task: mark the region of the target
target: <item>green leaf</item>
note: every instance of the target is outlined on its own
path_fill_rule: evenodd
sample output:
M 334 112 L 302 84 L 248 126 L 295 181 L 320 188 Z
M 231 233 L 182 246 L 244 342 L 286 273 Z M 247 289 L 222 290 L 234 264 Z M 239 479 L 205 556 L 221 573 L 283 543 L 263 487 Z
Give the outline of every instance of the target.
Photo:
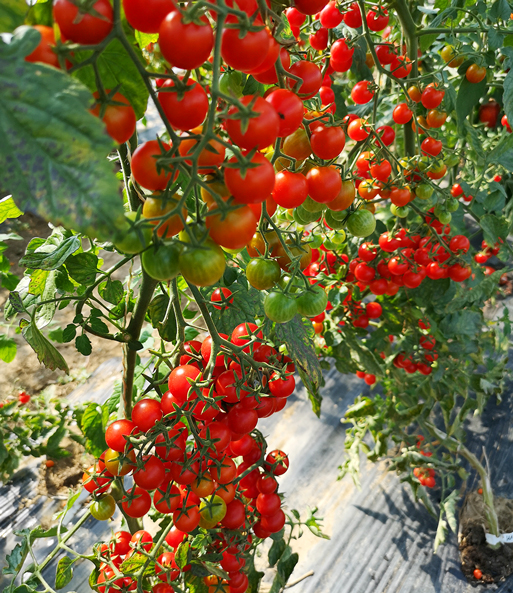
M 502 138 L 498 144 L 487 154 L 487 163 L 492 164 L 498 164 L 511 171 L 513 170 L 513 134 L 508 134 Z
M 419 46 L 422 52 L 424 52 L 431 47 L 431 46 L 436 40 L 438 36 L 438 34 L 432 34 L 428 35 L 423 35 L 420 39 L 420 41 Z
M 0 200 L 0 224 L 4 222 L 5 220 L 13 218 L 17 218 L 23 214 L 18 208 L 14 202 L 12 196 L 8 196 Z
M 450 529 L 456 534 L 458 530 L 458 522 L 456 516 L 457 506 L 459 499 L 459 492 L 455 489 L 442 503 L 443 507 Z
M 464 121 L 472 111 L 482 96 L 486 95 L 486 78 L 479 83 L 471 83 L 464 77 L 461 82 L 456 101 L 456 112 L 459 126 L 464 126 Z
M 149 92 L 133 61 L 119 40 L 114 38 L 102 52 L 96 61 L 97 71 L 105 89 L 110 90 L 117 88 L 120 93 L 130 102 L 136 114 L 137 120 L 143 116 L 147 107 Z M 73 75 L 93 92 L 97 90 L 95 72 L 91 64 L 76 71 Z M 93 54 L 89 51 L 75 52 L 75 58 L 77 62 L 82 62 Z M 145 63 L 141 52 L 134 48 L 141 62 Z
M 39 362 L 51 370 L 59 369 L 69 374 L 69 368 L 64 358 L 54 346 L 44 336 L 32 321 L 22 329 L 22 335 L 37 355 Z
M 447 523 L 442 517 L 441 513 L 440 516 L 434 543 L 434 552 L 436 553 L 440 544 L 444 543 L 446 541 L 447 529 Z
M 279 593 L 285 586 L 299 560 L 299 557 L 297 553 L 292 553 L 290 546 L 287 546 L 277 565 L 277 573 L 273 582 L 269 593 Z
M 83 334 L 78 336 L 75 341 L 75 345 L 77 349 L 81 354 L 85 356 L 89 356 L 92 352 L 92 347 L 91 342 L 87 335 Z
M 52 7 L 52 0 L 37 0 L 37 2 L 30 7 L 25 23 L 32 25 L 38 24 L 48 26 L 53 26 Z
M 158 33 L 154 34 L 147 34 L 136 30 L 135 35 L 136 42 L 137 42 L 141 49 L 143 49 L 147 46 L 152 43 L 156 43 L 158 40 Z
M 72 567 L 73 561 L 69 557 L 65 556 L 58 561 L 55 581 L 55 585 L 56 589 L 61 589 L 67 585 L 72 579 L 73 575 L 73 571 Z
M 238 282 L 231 284 L 233 303 L 228 307 L 222 310 L 218 310 L 209 305 L 209 309 L 215 324 L 220 332 L 230 335 L 235 327 L 241 323 L 248 322 L 254 322 L 255 317 L 263 315 L 263 296 L 261 292 L 254 289 L 243 284 L 243 280 L 239 277 Z
M 189 563 L 189 558 L 190 544 L 187 542 L 182 542 L 177 548 L 175 556 L 175 560 L 179 568 L 182 569 Z
M 66 426 L 66 419 L 62 419 L 57 429 L 49 438 L 46 446 L 47 454 L 51 455 L 59 451 L 62 440 L 68 433 L 68 430 Z
M 446 338 L 462 336 L 473 336 L 480 331 L 482 320 L 481 314 L 475 311 L 467 310 L 461 310 L 454 313 L 451 313 L 441 320 L 439 328 Z
M 123 561 L 120 566 L 120 570 L 124 574 L 134 574 L 140 571 L 141 568 L 148 562 L 148 565 L 145 570 L 143 574 L 154 574 L 155 567 L 155 563 L 152 561 L 149 562 L 147 557 L 139 553 L 136 553 L 129 558 Z
M 3 567 L 2 573 L 5 574 L 16 575 L 21 568 L 28 554 L 28 547 L 26 537 L 22 542 L 17 544 L 11 553 L 6 556 L 7 566 Z M 19 532 L 19 535 L 24 535 L 26 530 L 23 532 Z
M 504 110 L 508 118 L 508 121 L 513 122 L 513 70 L 510 70 L 507 74 L 504 80 L 503 87 L 504 90 L 503 95 L 503 102 Z
M 63 343 L 68 343 L 72 341 L 75 337 L 76 335 L 76 326 L 72 324 L 69 324 L 63 329 L 62 336 Z
M 99 261 L 97 256 L 89 252 L 87 253 L 81 253 L 74 256 L 70 256 L 66 262 L 65 266 L 71 278 L 80 284 L 87 286 L 94 284 L 98 270 L 98 263 Z
M 151 302 L 148 310 L 152 327 L 157 329 L 161 338 L 167 341 L 175 341 L 177 334 L 177 327 L 176 318 L 168 296 L 164 294 L 160 294 L 153 298 Z
M 490 245 L 495 244 L 499 238 L 506 239 L 507 235 L 508 235 L 509 225 L 507 221 L 492 214 L 486 214 L 480 218 L 479 222 L 482 229 L 483 229 L 485 241 Z
M 109 277 L 107 281 L 100 283 L 98 287 L 98 291 L 101 297 L 108 302 L 114 305 L 118 305 L 122 301 L 124 294 L 124 290 L 122 282 L 118 280 L 113 280 Z
M 6 363 L 9 363 L 13 361 L 16 355 L 17 349 L 16 343 L 14 339 L 8 337 L 4 334 L 0 334 L 0 359 Z
M 27 4 L 25 0 L 3 0 L 0 4 L 0 32 L 4 32 L 9 33 L 18 27 L 23 24 L 25 16 L 27 12 Z
M 23 27 L 17 30 L 10 44 L 0 41 L 0 132 L 4 141 L 0 144 L 0 169 L 2 173 L 2 186 L 12 193 L 17 207 L 25 212 L 32 212 L 51 222 L 81 231 L 89 236 L 111 241 L 119 235 L 117 229 L 123 227 L 124 213 L 118 184 L 111 165 L 105 157 L 113 149 L 113 141 L 105 134 L 103 122 L 87 111 L 91 104 L 91 93 L 78 82 L 56 68 L 24 61 L 24 57 L 36 47 L 40 38 L 37 31 L 29 27 Z
M 289 355 L 294 362 L 302 380 L 308 392 L 314 396 L 314 410 L 318 416 L 320 412 L 320 398 L 318 391 L 322 381 L 322 370 L 315 349 L 313 339 L 300 315 L 296 315 L 291 321 L 283 324 L 276 324 L 275 331 L 279 342 L 285 344 Z
M 270 568 L 275 566 L 287 547 L 284 539 L 280 539 L 274 541 L 268 553 L 268 559 Z
M 74 235 L 67 238 L 52 252 L 44 252 L 36 251 L 27 253 L 21 258 L 19 263 L 27 268 L 45 270 L 54 270 L 60 267 L 70 255 L 80 248 L 81 242 L 79 236 Z
M 95 403 L 90 403 L 84 412 L 80 420 L 80 428 L 86 439 L 86 450 L 97 458 L 107 447 L 105 440 L 105 433 L 102 420 L 102 409 Z
M 479 159 L 483 161 L 486 159 L 486 155 L 482 145 L 480 137 L 475 127 L 470 124 L 466 119 L 464 125 L 464 129 L 467 137 L 469 141 L 471 147 L 474 151 Z
M 489 49 L 495 51 L 499 49 L 503 46 L 504 39 L 504 35 L 500 33 L 493 27 L 489 27 L 487 32 Z

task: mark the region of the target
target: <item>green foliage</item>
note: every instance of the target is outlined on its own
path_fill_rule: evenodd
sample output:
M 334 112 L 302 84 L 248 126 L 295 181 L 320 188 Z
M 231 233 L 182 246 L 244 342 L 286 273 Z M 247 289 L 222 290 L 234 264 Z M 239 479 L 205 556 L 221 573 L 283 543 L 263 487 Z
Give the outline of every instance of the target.
M 118 196 L 117 184 L 110 165 L 105 157 L 112 148 L 111 140 L 105 135 L 101 123 L 87 111 L 91 99 L 88 90 L 56 69 L 25 62 L 23 58 L 37 45 L 39 35 L 35 31 L 23 28 L 18 30 L 10 44 L 0 41 L 0 129 L 5 140 L 0 147 L 0 162 L 3 186 L 12 190 L 16 205 L 25 212 L 33 212 L 57 224 L 62 223 L 93 237 L 113 239 L 123 220 L 123 211 Z M 47 128 L 44 135 L 39 134 L 41 127 Z M 45 126 L 48 121 L 52 122 L 51 126 Z

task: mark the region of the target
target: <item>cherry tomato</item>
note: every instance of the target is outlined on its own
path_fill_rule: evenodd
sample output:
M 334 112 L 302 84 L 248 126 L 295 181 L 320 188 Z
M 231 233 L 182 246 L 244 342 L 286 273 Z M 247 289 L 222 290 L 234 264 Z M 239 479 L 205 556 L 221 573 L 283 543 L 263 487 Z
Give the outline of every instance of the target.
M 69 0 L 54 0 L 53 5 L 53 17 L 59 28 L 63 37 L 68 40 L 85 45 L 91 45 L 100 43 L 110 32 L 113 26 L 114 13 L 109 0 L 98 0 L 93 4 L 92 8 L 98 16 L 85 12 L 80 11 L 78 7 L 74 3 Z

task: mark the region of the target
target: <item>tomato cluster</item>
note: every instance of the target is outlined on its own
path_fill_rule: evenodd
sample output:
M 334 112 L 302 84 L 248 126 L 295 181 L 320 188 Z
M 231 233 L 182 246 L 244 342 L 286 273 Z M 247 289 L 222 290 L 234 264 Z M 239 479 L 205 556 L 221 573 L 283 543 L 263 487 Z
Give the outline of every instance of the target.
M 262 334 L 257 325 L 248 323 L 236 326 L 229 341 L 251 359 L 255 367 L 246 368 L 241 358 L 224 349 L 211 361 L 213 345 L 210 335 L 202 343 L 196 340 L 186 343 L 178 365 L 169 374 L 167 385 L 169 390 L 159 399 L 143 398 L 134 405 L 131 420 L 117 420 L 108 426 L 105 436 L 108 448 L 93 466 L 84 473 L 83 487 L 95 496 L 90 512 L 98 519 L 107 519 L 114 513 L 114 499 L 107 492 L 113 480 L 131 474 L 135 485 L 126 490 L 120 504 L 125 514 L 131 517 L 143 517 L 153 508 L 160 513 L 172 515 L 174 527 L 185 537 L 199 528 L 209 530 L 216 527 L 217 547 L 224 553 L 221 565 L 230 575 L 229 585 L 231 593 L 242 593 L 247 586 L 247 576 L 224 566 L 234 566 L 232 545 L 221 546 L 235 536 L 250 548 L 253 535 L 262 540 L 283 529 L 286 518 L 282 510 L 276 477 L 283 474 L 289 466 L 287 454 L 277 450 L 266 453 L 266 442 L 258 432 L 253 436 L 258 420 L 282 410 L 295 388 L 294 365 L 290 359 L 263 342 Z M 174 580 L 178 575 L 171 551 L 166 553 L 164 579 Z M 102 579 L 110 580 L 112 575 L 104 570 Z
M 436 471 L 432 468 L 419 467 L 415 467 L 413 471 L 414 478 L 417 478 L 421 485 L 430 488 L 434 488 L 436 485 Z M 432 451 L 427 451 L 422 447 L 425 447 L 424 442 L 425 438 L 421 435 L 418 435 L 417 448 L 420 454 L 428 458 L 432 456 Z

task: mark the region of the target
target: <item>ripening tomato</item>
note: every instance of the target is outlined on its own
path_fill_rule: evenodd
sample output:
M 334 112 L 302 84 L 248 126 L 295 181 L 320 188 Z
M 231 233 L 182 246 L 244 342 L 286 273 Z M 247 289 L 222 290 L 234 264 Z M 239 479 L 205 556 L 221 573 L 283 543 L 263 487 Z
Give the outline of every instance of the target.
M 118 145 L 127 142 L 132 136 L 135 131 L 136 125 L 136 116 L 134 111 L 128 100 L 120 93 L 115 93 L 112 97 L 108 97 L 106 105 L 102 105 L 99 101 L 99 93 L 96 92 L 92 94 L 97 101 L 94 107 L 89 111 L 98 117 L 101 115 L 101 119 L 105 124 L 107 132 Z M 107 96 L 111 92 L 106 90 Z
M 335 199 L 331 201 L 327 204 L 328 208 L 332 211 L 339 212 L 347 209 L 354 201 L 356 195 L 356 191 L 354 183 L 350 180 L 343 180 L 341 188 L 338 194 Z
M 487 71 L 486 68 L 475 63 L 472 63 L 467 69 L 465 75 L 468 81 L 475 84 L 481 82 L 486 76 Z
M 196 154 L 196 148 L 202 139 L 189 138 L 185 135 L 180 138 L 179 153 L 181 156 L 194 155 L 197 165 L 199 173 L 206 174 L 215 173 L 224 160 L 226 150 L 224 145 L 219 141 L 215 139 L 209 140 L 199 154 Z M 192 165 L 192 159 L 184 161 L 189 165 Z M 191 133 L 195 133 L 195 130 L 191 130 Z
M 212 292 L 211 299 L 212 303 L 221 303 L 221 305 L 213 304 L 214 308 L 218 310 L 222 310 L 228 306 L 233 303 L 232 291 L 227 288 L 223 287 L 218 287 Z M 182 361 L 183 356 L 180 360 L 180 364 L 187 364 Z M 202 345 L 198 342 L 197 343 L 201 345 Z
M 251 110 L 258 115 L 249 119 L 247 127 L 243 130 L 240 119 L 227 119 L 225 125 L 228 134 L 233 143 L 244 149 L 249 150 L 256 148 L 263 149 L 275 142 L 280 130 L 280 119 L 278 114 L 271 104 L 261 97 L 256 97 L 252 95 L 247 95 L 240 100 L 242 104 L 246 105 L 252 104 Z M 232 106 L 228 112 L 228 116 L 238 114 L 239 110 L 236 106 Z
M 395 131 L 391 126 L 385 125 L 377 128 L 376 133 L 381 139 L 381 140 L 385 146 L 390 146 L 394 142 L 395 138 Z M 376 140 L 376 144 L 379 145 L 379 141 Z
M 123 452 L 127 443 L 125 436 L 128 436 L 137 431 L 135 423 L 125 419 L 114 421 L 114 422 L 107 427 L 105 435 L 105 439 L 108 447 L 118 452 Z
M 53 17 L 59 28 L 63 37 L 67 40 L 84 45 L 92 45 L 100 43 L 112 30 L 114 17 L 113 8 L 108 0 L 98 0 L 92 5 L 91 9 L 95 12 L 97 16 L 87 12 L 80 10 L 78 6 L 70 0 L 54 0 L 53 5 Z
M 391 164 L 388 160 L 384 159 L 382 160 L 373 162 L 370 167 L 370 172 L 373 178 L 377 179 L 384 182 L 388 180 L 391 174 L 392 170 Z
M 34 25 L 32 28 L 38 31 L 41 35 L 41 39 L 38 45 L 30 54 L 25 57 L 25 61 L 30 62 L 38 62 L 47 64 L 55 67 L 60 68 L 58 57 L 56 53 L 52 49 L 55 45 L 55 35 L 52 27 L 40 25 Z
M 407 77 L 411 73 L 412 67 L 412 63 L 410 59 L 406 56 L 398 56 L 394 58 L 391 64 L 391 73 L 397 78 L 401 79 Z
M 410 202 L 412 198 L 412 194 L 409 187 L 397 188 L 399 187 L 393 187 L 390 193 L 390 199 L 393 204 L 398 207 L 404 206 Z
M 447 113 L 440 111 L 436 109 L 433 109 L 428 112 L 426 119 L 428 126 L 432 128 L 438 128 L 444 125 L 447 118 Z
M 433 156 L 438 156 L 442 150 L 443 146 L 442 142 L 432 137 L 426 137 L 421 144 L 421 151 L 426 154 Z
M 206 225 L 209 230 L 209 236 L 214 242 L 223 247 L 234 250 L 243 249 L 251 240 L 256 230 L 258 222 L 257 218 L 249 206 L 243 206 L 225 213 L 217 212 L 216 206 L 213 206 L 210 213 L 206 216 Z
M 422 93 L 421 101 L 423 106 L 427 109 L 434 109 L 438 107 L 442 102 L 445 92 L 437 87 L 434 83 L 429 83 Z
M 179 195 L 165 198 L 156 192 L 153 196 L 148 196 L 143 205 L 142 214 L 143 217 L 149 219 L 151 224 L 157 227 L 157 236 L 165 238 L 170 238 L 178 234 L 183 228 L 183 224 L 182 220 L 185 220 L 187 216 L 187 211 L 185 207 L 182 210 L 182 217 L 177 213 L 169 215 L 169 213 L 177 208 Z M 152 219 L 161 219 L 159 220 L 150 220 Z
M 331 1 L 324 7 L 320 13 L 320 22 L 323 27 L 327 29 L 331 29 L 337 27 L 341 23 L 343 19 L 343 15 L 338 8 L 335 2 Z
M 197 127 L 203 123 L 207 114 L 209 105 L 207 94 L 201 85 L 190 77 L 185 85 L 185 89 L 177 87 L 175 83 L 172 79 L 168 79 L 160 88 L 158 95 L 159 100 L 166 116 L 170 124 L 175 128 L 181 130 L 190 130 Z
M 188 505 L 186 509 L 178 509 L 174 511 L 173 516 L 173 522 L 177 529 L 185 533 L 189 533 L 195 529 L 199 525 L 200 519 L 199 507 L 195 505 L 192 506 Z
M 184 18 L 181 12 L 173 9 L 160 24 L 158 41 L 160 50 L 164 58 L 173 66 L 185 70 L 192 70 L 199 67 L 208 59 L 213 47 L 214 37 L 212 28 L 206 16 L 197 19 L 193 22 L 184 23 Z M 147 12 L 151 9 L 145 6 L 142 12 Z
M 171 12 L 177 10 L 173 0 L 123 0 L 123 8 L 127 19 L 130 25 L 135 29 L 144 33 L 151 34 L 159 33 L 159 27 L 166 16 Z
M 327 48 L 329 39 L 329 33 L 327 29 L 321 27 L 309 35 L 309 41 L 312 48 L 319 51 L 323 51 Z
M 349 10 L 344 14 L 344 22 L 348 27 L 353 28 L 360 28 L 362 25 L 362 17 L 359 6 L 355 1 L 349 6 Z

